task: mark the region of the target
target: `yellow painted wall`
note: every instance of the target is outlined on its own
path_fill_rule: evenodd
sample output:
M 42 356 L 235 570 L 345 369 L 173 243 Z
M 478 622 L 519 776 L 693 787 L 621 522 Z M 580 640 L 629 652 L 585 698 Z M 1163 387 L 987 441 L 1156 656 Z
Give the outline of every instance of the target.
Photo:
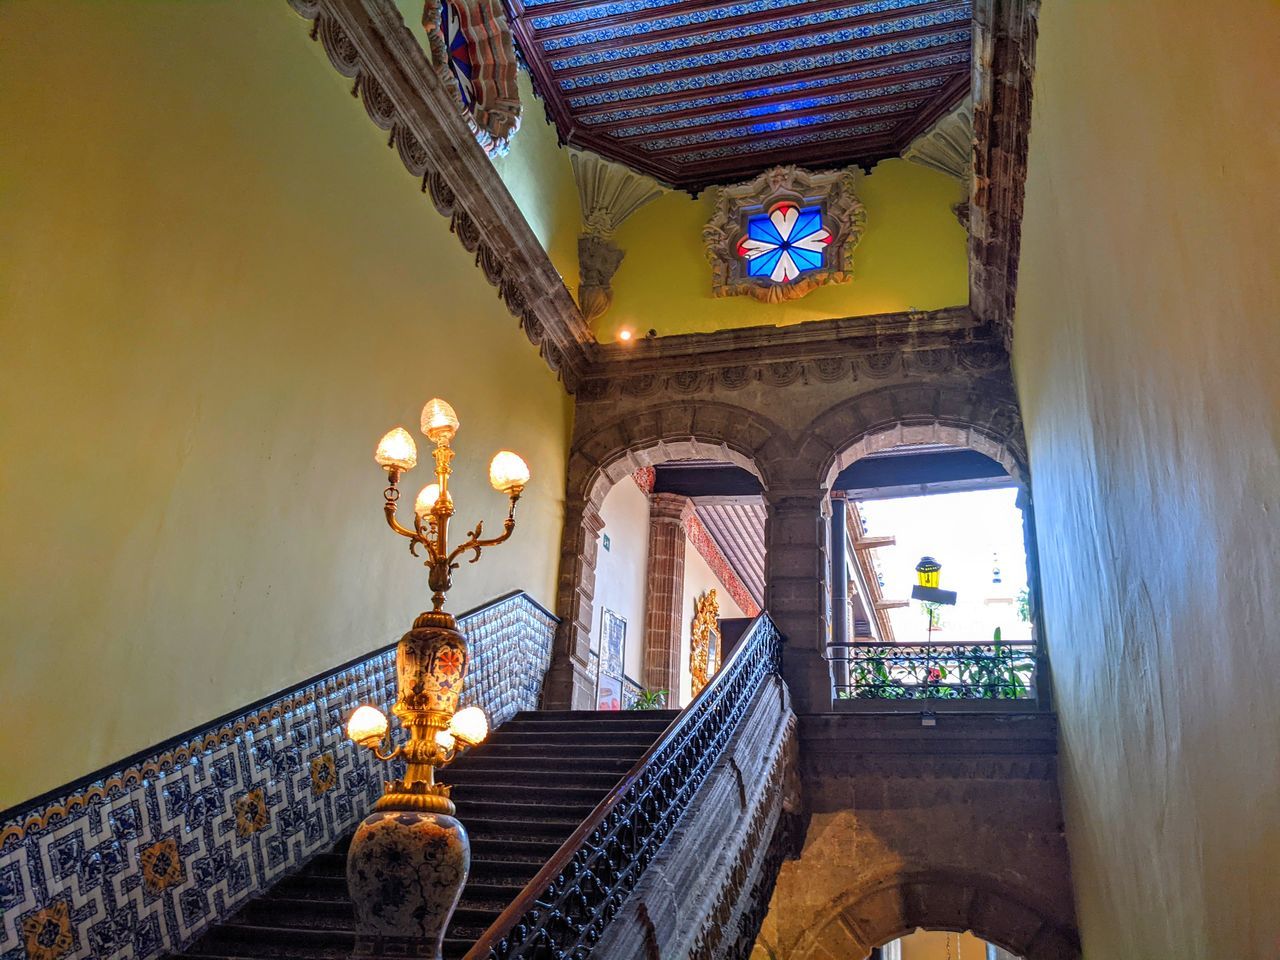
M 286 3 L 230 3 L 8 3 L 1 8 L 0 149 L 0 501 L 0 808 L 20 801 L 395 639 L 429 599 L 424 574 L 381 520 L 382 476 L 371 460 L 375 441 L 393 423 L 415 426 L 418 408 L 433 393 L 452 400 L 461 418 L 456 496 L 462 521 L 501 518 L 505 504 L 485 483 L 486 458 L 501 445 L 525 452 L 534 473 L 513 541 L 460 571 L 450 606 L 458 611 L 516 587 L 553 602 L 570 409 L 566 395 L 348 89 Z M 423 479 L 421 467 L 407 478 L 411 496 Z
M 1062 768 L 1072 866 L 1085 954 L 1091 960 L 1273 960 L 1280 944 L 1280 554 L 1280 208 L 1280 83 L 1280 7 L 1272 2 L 1161 5 L 1118 0 L 1045 3 L 1042 10 L 1014 352 L 1030 450 L 1049 639 L 1062 732 Z
M 609 490 L 600 508 L 600 516 L 604 523 L 602 536 L 608 536 L 610 545 L 606 551 L 602 541 L 597 556 L 595 584 L 592 647 L 599 652 L 602 638 L 602 610 L 608 609 L 627 621 L 624 669 L 627 677 L 643 685 L 644 669 L 645 612 L 649 539 L 649 500 L 631 477 L 624 477 Z
M 869 177 L 858 172 L 856 192 L 867 210 L 867 228 L 854 253 L 854 278 L 849 284 L 827 285 L 797 300 L 769 305 L 744 296 L 716 298 L 711 295 L 711 276 L 702 241 L 702 230 L 714 212 L 714 190 L 705 191 L 696 201 L 684 192 L 671 192 L 640 209 L 620 228 L 615 242 L 627 253 L 613 282 L 614 306 L 597 323 L 596 336 L 603 341 L 614 340 L 618 329 L 627 325 L 642 335 L 652 327 L 661 336 L 757 325 L 781 325 L 810 320 L 918 309 L 934 309 L 968 303 L 966 234 L 949 208 L 964 197 L 963 185 L 939 172 L 900 159 L 879 163 Z
M 952 933 L 937 931 L 918 930 L 896 941 L 897 960 L 986 960 L 987 954 L 986 943 L 970 933 Z

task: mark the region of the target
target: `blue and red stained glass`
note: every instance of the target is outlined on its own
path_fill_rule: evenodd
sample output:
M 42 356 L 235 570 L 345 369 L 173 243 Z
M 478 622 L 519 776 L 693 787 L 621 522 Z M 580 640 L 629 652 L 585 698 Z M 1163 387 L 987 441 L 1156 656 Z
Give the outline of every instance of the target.
M 776 283 L 788 283 L 803 273 L 823 266 L 826 248 L 832 241 L 831 233 L 823 226 L 820 207 L 801 208 L 794 204 L 783 203 L 766 214 L 754 215 L 747 220 L 747 233 L 738 244 L 737 254 L 745 260 L 749 276 L 766 278 Z
M 441 2 L 441 28 L 449 58 L 449 68 L 458 84 L 464 107 L 470 109 L 474 101 L 473 70 L 469 46 L 457 10 L 449 2 Z

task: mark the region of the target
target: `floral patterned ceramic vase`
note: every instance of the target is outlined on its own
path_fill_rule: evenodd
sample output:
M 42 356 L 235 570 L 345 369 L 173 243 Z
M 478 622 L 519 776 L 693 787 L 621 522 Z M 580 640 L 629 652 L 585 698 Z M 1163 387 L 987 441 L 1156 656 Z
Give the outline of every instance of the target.
M 355 904 L 357 935 L 354 957 L 408 957 L 440 960 L 445 930 L 459 900 L 469 871 L 470 855 L 467 833 L 457 818 L 439 813 L 386 810 L 374 812 L 362 822 L 352 841 L 347 866 L 348 888 Z

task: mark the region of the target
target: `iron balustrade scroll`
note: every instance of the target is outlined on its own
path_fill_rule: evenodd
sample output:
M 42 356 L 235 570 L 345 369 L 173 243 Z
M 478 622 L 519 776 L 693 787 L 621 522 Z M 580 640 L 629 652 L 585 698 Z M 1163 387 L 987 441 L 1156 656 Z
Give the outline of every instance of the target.
M 985 700 L 1031 699 L 1035 697 L 1036 648 L 1034 644 L 996 642 L 980 644 L 931 644 L 909 645 L 865 643 L 834 643 L 830 646 L 836 656 L 841 649 L 847 651 L 849 683 L 838 685 L 836 694 L 843 699 L 901 700 L 931 699 Z
M 756 618 L 723 667 L 565 843 L 469 951 L 465 960 L 582 960 L 586 958 L 696 796 L 768 676 L 780 673 L 781 635 L 766 613 Z

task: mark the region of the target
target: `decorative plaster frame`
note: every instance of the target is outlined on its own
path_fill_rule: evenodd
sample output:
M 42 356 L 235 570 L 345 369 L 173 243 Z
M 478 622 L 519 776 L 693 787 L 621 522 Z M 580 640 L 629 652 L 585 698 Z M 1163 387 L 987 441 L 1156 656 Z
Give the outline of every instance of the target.
M 522 109 L 518 88 L 516 52 L 504 9 L 498 0 L 425 0 L 422 24 L 428 36 L 432 64 L 482 148 L 492 156 L 504 156 L 520 124 Z M 472 81 L 474 95 L 471 107 L 466 105 L 449 65 L 448 42 L 441 29 L 441 15 L 446 6 L 457 15 L 470 50 L 474 75 Z
M 706 256 L 712 267 L 712 292 L 715 297 L 746 295 L 771 303 L 800 298 L 827 283 L 845 283 L 851 280 L 853 250 L 861 238 L 866 219 L 865 209 L 854 191 L 854 173 L 850 170 L 811 172 L 795 166 L 778 166 L 765 171 L 751 181 L 718 189 L 715 212 L 703 232 Z M 824 225 L 832 234 L 824 267 L 804 273 L 793 282 L 783 283 L 748 276 L 736 248 L 746 233 L 748 217 L 769 212 L 784 202 L 803 207 L 820 206 Z

